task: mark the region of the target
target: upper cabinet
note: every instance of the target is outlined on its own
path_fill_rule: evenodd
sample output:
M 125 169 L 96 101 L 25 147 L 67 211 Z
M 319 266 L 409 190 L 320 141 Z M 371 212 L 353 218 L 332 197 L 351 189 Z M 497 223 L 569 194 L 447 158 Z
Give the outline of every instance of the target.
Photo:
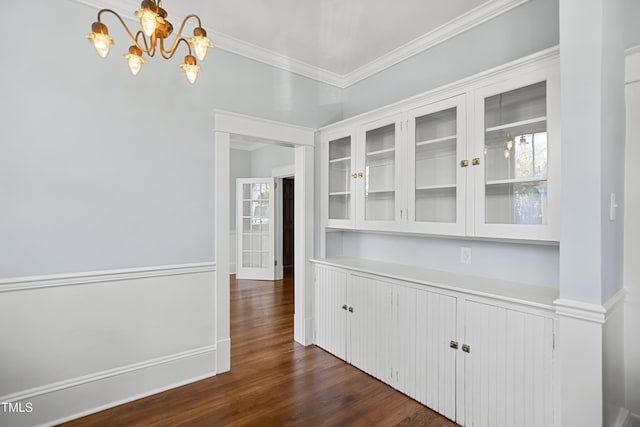
M 408 162 L 407 166 L 408 228 L 413 231 L 437 234 L 465 235 L 466 183 L 466 169 L 460 166 L 466 157 L 466 97 L 462 95 L 408 111 Z
M 327 210 L 324 215 L 329 226 L 340 227 L 355 227 L 355 201 L 354 190 L 357 183 L 357 176 L 355 162 L 355 139 L 353 134 L 346 131 L 338 131 L 324 135 L 323 142 L 323 156 L 325 160 L 323 167 L 323 173 L 327 186 L 324 192 Z
M 558 128 L 559 90 L 554 68 L 524 75 L 510 81 L 480 88 L 475 93 L 474 163 L 481 163 L 475 166 L 475 235 L 502 238 L 517 237 L 525 239 L 558 240 L 559 232 L 560 149 Z
M 400 196 L 402 189 L 401 167 L 403 158 L 401 131 L 401 115 L 396 115 L 364 124 L 360 128 L 358 134 L 357 155 L 356 162 L 358 181 L 358 190 L 356 196 L 356 220 L 358 225 L 363 228 L 376 229 L 380 227 L 391 228 L 397 228 L 401 216 L 402 202 Z
M 558 63 L 548 60 L 542 64 L 513 69 L 451 91 L 440 91 L 440 95 L 396 105 L 368 119 L 350 120 L 323 133 L 324 223 L 326 227 L 490 238 L 548 241 L 559 241 L 560 154 Z

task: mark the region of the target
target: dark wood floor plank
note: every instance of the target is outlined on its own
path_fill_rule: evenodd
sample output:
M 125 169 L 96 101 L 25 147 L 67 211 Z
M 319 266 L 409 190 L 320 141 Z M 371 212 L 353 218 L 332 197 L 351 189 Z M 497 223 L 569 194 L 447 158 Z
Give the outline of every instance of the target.
M 296 426 L 399 426 L 452 427 L 456 424 L 315 346 L 303 347 L 293 342 L 293 279 L 289 276 L 282 281 L 231 281 L 231 313 L 232 371 L 214 377 L 148 397 L 67 423 L 66 426 Z

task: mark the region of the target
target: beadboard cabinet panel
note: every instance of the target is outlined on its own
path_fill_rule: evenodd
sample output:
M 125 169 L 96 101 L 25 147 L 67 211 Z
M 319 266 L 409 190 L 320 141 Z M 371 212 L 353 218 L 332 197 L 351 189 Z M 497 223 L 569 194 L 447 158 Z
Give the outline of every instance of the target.
M 417 308 L 416 313 L 416 390 L 415 399 L 452 420 L 456 420 L 456 359 L 458 352 L 456 348 L 452 348 L 450 344 L 460 345 L 456 339 L 456 326 L 457 298 L 423 290 L 418 290 L 416 297 Z
M 465 410 L 463 422 L 465 426 L 496 427 L 541 427 L 553 425 L 552 415 L 553 411 L 553 320 L 550 318 L 489 304 L 468 300 L 465 303 L 465 344 L 469 346 L 469 352 L 464 352 L 464 394 Z
M 515 284 L 496 283 L 494 296 L 473 286 L 479 279 L 468 277 L 469 287 L 457 287 L 434 284 L 433 277 L 440 277 L 445 282 L 461 279 L 442 273 L 434 276 L 430 270 L 424 270 L 424 277 L 419 280 L 408 279 L 406 268 L 397 265 L 339 257 L 333 265 L 330 259 L 315 260 L 316 330 L 316 344 L 463 426 L 486 427 L 546 427 L 554 425 L 554 312 L 550 304 L 553 297 L 547 290 L 527 289 L 527 295 L 535 296 L 532 300 L 512 298 Z M 418 277 L 415 268 L 410 277 Z
M 346 301 L 347 280 L 348 276 L 347 272 L 326 268 L 315 268 L 316 282 L 314 289 L 315 321 L 315 344 L 338 357 L 342 359 L 346 359 L 346 342 L 347 338 L 346 321 L 346 315 L 347 311 L 342 308 Z

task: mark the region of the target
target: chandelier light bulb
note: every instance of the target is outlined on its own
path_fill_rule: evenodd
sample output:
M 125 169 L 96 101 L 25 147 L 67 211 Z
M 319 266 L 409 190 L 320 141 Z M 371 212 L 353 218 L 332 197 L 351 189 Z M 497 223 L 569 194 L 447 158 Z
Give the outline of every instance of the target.
M 208 49 L 213 47 L 212 43 L 207 37 L 206 31 L 202 27 L 198 27 L 194 29 L 194 37 L 189 40 L 189 44 L 194 48 L 196 55 L 201 62 L 205 59 Z
M 510 157 L 510 150 L 506 148 L 505 149 L 503 153 L 506 160 L 507 159 Z
M 109 36 L 108 32 L 108 28 L 103 24 L 99 22 L 92 23 L 92 33 L 88 34 L 89 42 L 93 44 L 96 51 L 101 58 L 105 58 L 109 52 L 110 45 L 114 44 L 113 39 Z
M 522 150 L 525 150 L 528 143 L 525 136 L 523 135 L 522 134 L 520 141 L 520 146 Z
M 141 57 L 142 51 L 136 46 L 130 46 L 128 54 L 124 54 L 123 57 L 128 60 L 128 65 L 131 72 L 135 76 L 138 74 L 142 67 L 147 61 Z
M 192 84 L 194 84 L 197 78 L 200 71 L 200 67 L 196 63 L 196 58 L 191 55 L 186 55 L 184 63 L 180 67 L 185 73 L 187 80 Z
M 140 15 L 140 23 L 142 28 L 145 35 L 150 36 L 154 34 L 156 29 L 157 23 L 156 18 L 156 14 L 149 9 L 143 11 Z

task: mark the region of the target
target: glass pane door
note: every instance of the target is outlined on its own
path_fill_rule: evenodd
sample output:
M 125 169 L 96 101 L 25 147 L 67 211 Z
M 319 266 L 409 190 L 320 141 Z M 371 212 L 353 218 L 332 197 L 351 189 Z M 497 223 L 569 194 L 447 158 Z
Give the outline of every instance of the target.
M 336 140 L 329 141 L 329 168 L 329 181 L 328 220 L 348 220 L 352 218 L 351 205 L 352 189 L 351 185 L 352 179 L 351 137 L 347 136 Z
M 395 185 L 396 169 L 396 126 L 395 122 L 385 126 L 366 131 L 365 136 L 365 161 L 364 165 L 365 193 L 364 219 L 368 221 L 393 221 L 395 217 L 396 197 Z
M 540 82 L 526 87 L 485 98 L 485 142 L 484 146 L 485 168 L 485 224 L 547 224 L 547 139 L 546 82 Z
M 238 236 L 237 243 L 237 277 L 243 279 L 273 280 L 275 272 L 274 265 L 274 232 L 272 223 L 273 213 L 273 178 L 249 178 L 237 180 L 237 232 Z
M 415 118 L 415 208 L 415 222 L 436 222 L 453 223 L 457 221 L 457 124 L 457 107 L 447 109 Z

